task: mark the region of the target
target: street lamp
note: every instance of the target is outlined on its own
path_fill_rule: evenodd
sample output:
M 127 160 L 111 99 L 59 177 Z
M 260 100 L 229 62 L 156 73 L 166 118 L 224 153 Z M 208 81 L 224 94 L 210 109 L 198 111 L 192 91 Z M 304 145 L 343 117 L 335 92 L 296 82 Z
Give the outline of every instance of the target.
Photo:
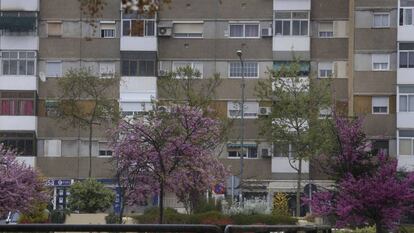
M 237 50 L 236 53 L 240 60 L 241 64 L 241 68 L 242 72 L 241 71 L 242 76 L 241 85 L 241 100 L 240 107 L 241 113 L 241 117 L 240 142 L 241 146 L 240 159 L 240 173 L 239 184 L 240 200 L 240 204 L 242 208 L 243 206 L 243 189 L 242 191 L 243 184 L 243 180 L 244 160 L 244 110 L 245 90 L 244 69 L 244 63 L 242 57 L 242 50 Z

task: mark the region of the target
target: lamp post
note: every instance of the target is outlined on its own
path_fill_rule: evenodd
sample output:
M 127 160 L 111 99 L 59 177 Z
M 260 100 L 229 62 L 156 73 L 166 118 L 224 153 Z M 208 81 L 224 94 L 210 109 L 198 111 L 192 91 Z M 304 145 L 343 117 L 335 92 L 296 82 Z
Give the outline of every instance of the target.
M 242 77 L 241 84 L 241 101 L 240 105 L 241 115 L 241 119 L 240 140 L 241 147 L 240 156 L 240 171 L 239 184 L 240 200 L 240 204 L 242 208 L 243 206 L 243 189 L 242 191 L 243 184 L 243 180 L 244 160 L 244 110 L 245 90 L 244 69 L 244 62 L 242 58 L 242 50 L 237 50 L 236 53 L 240 60 L 241 64 L 241 68 L 242 72 L 241 73 Z

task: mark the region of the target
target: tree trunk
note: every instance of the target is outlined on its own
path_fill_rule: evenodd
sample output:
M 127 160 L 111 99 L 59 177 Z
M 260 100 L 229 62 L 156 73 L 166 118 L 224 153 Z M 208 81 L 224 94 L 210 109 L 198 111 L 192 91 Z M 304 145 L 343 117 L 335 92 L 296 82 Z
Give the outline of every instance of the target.
M 119 220 L 119 224 L 123 224 L 123 216 L 125 201 L 124 197 L 125 193 L 124 188 L 123 188 L 119 186 L 120 190 L 120 207 Z
M 164 202 L 163 204 L 164 198 L 164 181 L 161 181 L 160 185 L 159 200 L 159 224 L 163 224 L 164 218 Z
M 93 123 L 90 123 L 89 128 L 89 171 L 88 175 L 90 179 L 92 176 L 92 141 L 93 127 Z
M 301 203 L 301 189 L 302 171 L 302 158 L 299 159 L 299 164 L 297 174 L 298 175 L 297 180 L 296 200 L 296 216 L 299 217 L 300 217 Z

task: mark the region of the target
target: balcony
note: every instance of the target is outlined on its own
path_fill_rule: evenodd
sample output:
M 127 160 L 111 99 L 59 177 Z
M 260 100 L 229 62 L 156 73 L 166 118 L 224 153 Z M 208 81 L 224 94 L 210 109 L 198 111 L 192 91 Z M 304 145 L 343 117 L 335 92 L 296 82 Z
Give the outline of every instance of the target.
M 289 158 L 287 157 L 272 157 L 272 168 L 271 166 L 272 173 L 297 173 L 297 171 L 292 168 L 289 163 Z M 302 173 L 309 173 L 309 162 L 307 161 L 302 161 Z M 298 166 L 298 162 L 296 161 L 291 163 L 296 167 Z
M 33 131 L 37 132 L 37 116 L 33 116 L 5 115 L 1 115 L 0 118 L 0 131 Z
M 36 157 L 34 156 L 19 156 L 15 159 L 20 162 L 26 164 L 28 166 L 35 168 L 36 164 Z
M 120 47 L 121 51 L 157 51 L 157 37 L 136 37 L 122 36 L 120 42 L 121 43 Z
M 306 36 L 274 36 L 273 39 L 273 51 L 283 51 L 287 52 L 298 51 L 310 51 L 310 37 Z
M 412 171 L 414 171 L 414 156 L 412 155 L 399 155 L 397 156 L 398 160 L 398 169 L 404 169 L 409 172 Z
M 414 84 L 414 68 L 398 68 L 397 71 L 397 84 Z
M 398 26 L 398 41 L 410 41 L 414 40 L 414 25 L 404 25 L 402 26 Z
M 4 36 L 0 36 L 0 50 L 28 50 L 35 51 L 39 50 L 39 37 L 34 35 L 17 35 L 9 34 L 3 35 Z
M 36 91 L 37 89 L 37 78 L 36 76 L 28 75 L 1 75 L 0 78 L 0 90 L 31 90 Z
M 39 11 L 39 0 L 2 0 L 0 6 L 1 6 L 0 9 L 2 11 Z
M 414 112 L 397 112 L 397 128 L 414 128 L 414 120 L 413 122 L 414 116 Z
M 145 101 L 149 102 L 156 97 L 157 88 L 156 85 L 156 77 L 139 77 L 121 76 L 120 97 L 120 101 L 130 102 L 141 101 Z

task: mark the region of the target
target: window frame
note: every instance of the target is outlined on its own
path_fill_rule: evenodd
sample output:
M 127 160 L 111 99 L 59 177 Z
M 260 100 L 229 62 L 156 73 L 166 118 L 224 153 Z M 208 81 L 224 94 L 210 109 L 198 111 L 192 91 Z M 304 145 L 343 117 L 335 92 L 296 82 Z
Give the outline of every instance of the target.
M 372 28 L 390 28 L 390 12 L 374 12 L 372 16 Z M 386 16 L 387 18 L 387 25 L 383 26 L 385 25 L 377 26 L 375 24 L 375 17 L 378 16 L 376 17 L 381 16 Z M 383 22 L 381 19 L 381 23 Z
M 259 145 L 255 144 L 255 147 L 249 146 L 245 146 L 252 143 L 245 143 L 243 147 L 243 152 L 245 152 L 243 158 L 244 159 L 259 159 L 258 146 Z M 227 159 L 239 159 L 241 158 L 240 154 L 241 150 L 241 144 L 236 144 L 239 146 L 232 146 L 230 147 L 231 144 L 227 144 L 226 150 L 227 154 Z M 230 157 L 229 152 L 236 152 L 236 156 L 231 156 Z M 251 153 L 251 149 L 254 148 L 256 149 L 256 153 Z M 254 157 L 252 156 L 255 155 Z
M 333 62 L 319 62 L 318 65 L 318 78 L 322 79 L 331 78 L 333 77 L 334 71 L 334 64 Z M 330 75 L 321 76 L 321 71 L 326 71 L 324 72 L 329 73 L 329 69 L 321 69 L 321 65 L 322 66 L 327 64 L 330 63 L 331 68 L 330 71 Z
M 244 61 L 244 78 L 255 79 L 259 78 L 260 74 L 260 69 L 259 62 L 253 61 Z M 239 61 L 231 61 L 229 62 L 228 63 L 228 78 L 230 78 L 239 79 L 243 77 L 241 76 L 232 76 L 232 68 L 231 66 L 236 64 L 240 65 L 240 67 L 236 69 L 242 69 L 241 66 L 241 62 Z M 256 68 L 257 72 L 256 76 L 247 76 L 246 73 L 248 74 L 247 70 L 246 72 L 247 67 L 246 64 L 256 64 Z
M 248 39 L 257 39 L 261 38 L 260 32 L 261 32 L 260 22 L 229 22 L 228 27 L 228 37 L 234 39 L 243 39 L 241 38 Z M 246 26 L 249 25 L 257 26 L 257 36 L 246 36 Z M 231 36 L 231 27 L 234 26 L 242 26 L 242 36 Z
M 152 59 L 121 59 L 121 76 L 130 77 L 154 77 L 156 74 L 156 61 Z M 153 73 L 149 75 L 141 75 L 140 72 L 140 62 L 152 62 L 153 64 Z M 137 66 L 136 67 L 136 75 L 131 75 L 131 70 L 130 65 L 132 61 L 135 61 Z M 124 62 L 125 62 L 127 61 L 129 62 L 128 69 L 128 74 L 125 73 L 124 66 Z
M 122 18 L 121 23 L 121 36 L 124 37 L 156 37 L 157 35 L 157 28 L 156 19 L 144 19 L 146 18 L 138 19 L 128 19 Z M 132 35 L 133 21 L 143 21 L 143 27 L 142 36 L 138 35 Z M 153 35 L 149 35 L 147 28 L 148 26 L 147 27 L 148 22 L 152 22 L 154 26 L 153 27 Z M 124 22 L 129 22 L 129 31 L 128 35 L 125 35 L 125 31 Z
M 184 39 L 200 39 L 204 38 L 204 21 L 192 21 L 188 22 L 184 21 L 175 21 L 177 22 L 173 22 L 172 31 L 172 36 L 173 38 Z M 175 33 L 174 26 L 174 25 L 178 24 L 201 24 L 203 29 L 200 36 L 196 36 L 201 33 Z M 181 35 L 176 35 L 179 34 Z M 183 36 L 186 35 L 188 36 Z M 194 36 L 191 36 L 192 35 Z
M 301 37 L 309 37 L 310 35 L 310 11 L 297 11 L 291 10 L 289 11 L 273 11 L 273 36 L 282 36 Z M 294 27 L 294 23 L 295 21 L 299 21 L 300 22 L 299 27 L 300 25 L 299 31 L 299 35 L 294 35 L 293 31 Z M 290 18 L 276 18 L 276 13 L 290 13 Z M 282 22 L 282 32 L 281 34 L 277 34 L 276 25 L 278 21 Z M 304 18 L 296 18 L 294 17 L 294 13 L 306 13 L 307 15 L 306 19 Z M 302 33 L 302 22 L 306 22 L 307 24 L 306 35 Z M 285 26 L 285 22 L 289 22 L 289 34 L 285 34 L 284 28 Z
M 373 96 L 371 102 L 371 110 L 373 115 L 388 115 L 389 113 L 389 96 Z M 379 106 L 374 105 L 374 98 L 385 98 L 387 99 L 387 103 L 386 106 L 382 106 L 378 105 Z M 384 108 L 382 107 L 386 107 L 387 111 L 385 112 L 377 112 L 376 113 L 375 108 Z
M 380 54 L 371 54 L 372 66 L 372 71 L 389 71 L 390 69 L 390 54 L 382 54 L 378 53 Z M 386 57 L 387 63 L 386 62 L 387 66 L 385 69 L 381 67 L 379 69 L 375 68 L 375 64 L 385 64 L 382 62 L 375 62 L 375 59 L 373 58 L 377 57 L 377 59 L 377 60 L 381 60 L 382 59 L 378 59 L 381 56 L 386 56 L 387 58 Z
M 323 21 L 318 23 L 318 38 L 334 38 L 334 22 L 332 21 Z M 324 24 L 329 24 L 327 23 L 332 24 L 332 31 L 321 31 L 321 26 L 319 25 Z M 330 34 L 327 36 L 321 36 L 321 33 L 332 33 L 330 36 Z
M 204 69 L 204 62 L 200 61 L 173 61 L 172 65 L 172 69 L 175 73 L 177 69 L 178 68 L 183 66 L 177 66 L 178 63 L 189 63 L 186 65 L 188 65 L 194 70 L 192 71 L 196 71 L 196 70 L 200 72 L 200 77 L 192 77 L 195 78 L 202 79 L 204 74 L 203 75 Z M 201 64 L 201 70 L 196 68 L 196 64 Z M 177 75 L 176 78 L 181 78 L 181 77 Z
M 101 21 L 100 24 L 100 38 L 108 38 L 106 39 L 116 38 L 116 25 L 115 21 Z M 105 31 L 109 31 L 109 30 L 113 31 L 113 36 L 105 36 Z M 104 29 L 103 27 L 104 25 Z
M 46 61 L 46 67 L 45 65 L 46 71 L 46 77 L 51 78 L 58 78 L 63 77 L 63 62 L 59 60 L 49 60 L 51 61 Z M 60 67 L 60 74 L 54 76 L 50 76 L 48 72 L 49 72 L 48 69 L 48 64 L 51 64 L 49 63 L 54 63 L 59 65 Z
M 35 76 L 37 72 L 37 55 L 36 51 L 20 50 L 3 50 L 1 51 L 0 52 L 0 75 L 11 76 Z M 16 65 L 15 70 L 16 68 L 16 74 L 11 74 L 12 65 L 12 61 L 14 61 Z M 28 73 L 29 62 L 33 63 L 33 73 Z M 24 61 L 25 72 L 24 74 L 20 73 L 21 69 L 21 62 L 22 62 Z M 5 64 L 8 60 L 8 74 L 4 73 L 5 71 Z M 12 53 L 13 53 L 17 54 L 15 58 L 12 57 Z M 21 57 L 22 53 L 25 53 L 25 57 Z M 29 58 L 29 54 L 31 54 L 34 56 L 30 57 Z M 8 57 L 5 56 L 6 53 L 8 53 Z
M 414 102 L 414 91 L 414 86 L 410 86 L 413 90 L 411 91 L 401 91 L 401 87 L 399 87 L 398 96 L 398 112 L 402 112 L 407 113 L 414 112 L 414 106 L 412 110 L 410 107 L 410 103 L 411 103 L 410 99 L 413 99 Z M 405 97 L 406 98 L 406 102 L 405 109 L 407 110 L 403 111 L 401 109 L 401 97 Z M 413 98 L 410 98 L 411 97 Z
M 257 119 L 259 116 L 259 111 L 260 107 L 259 106 L 259 102 L 251 101 L 246 101 L 244 107 L 244 119 Z M 240 103 L 233 101 L 228 101 L 227 104 L 227 117 L 230 119 L 241 119 Z M 249 103 L 252 107 L 253 108 L 256 110 L 248 111 L 245 110 L 249 110 Z M 236 111 L 239 113 L 236 115 L 234 115 L 230 113 L 232 111 Z M 254 108 L 253 106 L 254 104 Z

